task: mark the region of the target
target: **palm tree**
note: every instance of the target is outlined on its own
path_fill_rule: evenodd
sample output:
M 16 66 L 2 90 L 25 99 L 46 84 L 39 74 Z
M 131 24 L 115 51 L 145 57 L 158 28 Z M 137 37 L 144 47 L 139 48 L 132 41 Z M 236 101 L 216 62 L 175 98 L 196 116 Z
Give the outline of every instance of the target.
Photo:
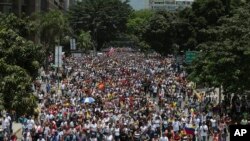
M 46 68 L 48 64 L 48 56 L 51 51 L 52 50 L 53 50 L 55 45 L 59 45 L 61 43 L 62 39 L 69 30 L 69 26 L 68 21 L 66 17 L 61 11 L 57 10 L 53 10 L 46 13 L 42 13 L 38 14 L 38 17 L 36 21 L 36 26 L 40 36 L 41 42 L 45 48 L 46 52 Z

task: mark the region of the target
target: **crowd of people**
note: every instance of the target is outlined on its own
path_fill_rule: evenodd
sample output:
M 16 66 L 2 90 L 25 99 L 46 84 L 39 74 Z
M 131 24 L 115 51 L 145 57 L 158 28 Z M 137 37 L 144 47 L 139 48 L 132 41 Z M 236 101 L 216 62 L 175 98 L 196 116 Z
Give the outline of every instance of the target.
M 220 114 L 216 108 L 217 100 L 216 94 L 212 93 L 202 93 L 195 90 L 193 84 L 187 81 L 187 74 L 181 65 L 177 64 L 173 57 L 163 57 L 155 53 L 146 56 L 139 52 L 121 51 L 110 54 L 102 53 L 97 56 L 85 55 L 79 58 L 73 57 L 63 57 L 63 67 L 59 70 L 50 68 L 47 72 L 43 69 L 40 70 L 41 78 L 41 82 L 35 82 L 33 88 L 39 100 L 39 112 L 38 116 L 24 115 L 21 117 L 23 141 L 206 141 L 210 140 L 217 141 L 226 141 L 228 134 L 227 126 L 230 122 L 230 117 L 226 114 Z

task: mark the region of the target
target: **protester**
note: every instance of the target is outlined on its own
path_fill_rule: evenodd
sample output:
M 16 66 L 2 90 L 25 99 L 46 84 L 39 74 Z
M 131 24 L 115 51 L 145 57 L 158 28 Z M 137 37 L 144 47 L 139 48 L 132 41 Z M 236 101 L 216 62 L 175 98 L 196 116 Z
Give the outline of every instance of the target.
M 147 57 L 142 53 L 138 52 L 131 52 L 131 49 L 123 48 L 116 49 L 112 48 L 112 51 L 107 54 L 99 54 L 95 56 L 86 55 L 81 58 L 65 57 L 63 61 L 63 67 L 59 71 L 61 80 L 57 79 L 58 75 L 56 70 L 51 68 L 49 71 L 41 70 L 42 81 L 39 87 L 35 87 L 37 96 L 39 101 L 39 117 L 35 118 L 27 116 L 22 118 L 23 128 L 23 140 L 29 140 L 28 137 L 35 141 L 51 140 L 56 141 L 83 141 L 87 140 L 96 141 L 124 141 L 128 140 L 135 141 L 170 141 L 199 139 L 203 141 L 207 141 L 210 129 L 217 130 L 221 120 L 217 118 L 218 113 L 213 111 L 215 101 L 208 101 L 207 95 L 196 91 L 187 80 L 187 74 L 180 65 L 176 63 L 173 57 L 163 57 L 156 53 L 149 54 Z M 7 118 L 3 129 L 8 131 L 9 124 Z M 223 132 L 223 140 L 228 135 Z M 223 128 L 226 130 L 226 123 Z M 212 124 L 210 128 L 209 124 Z

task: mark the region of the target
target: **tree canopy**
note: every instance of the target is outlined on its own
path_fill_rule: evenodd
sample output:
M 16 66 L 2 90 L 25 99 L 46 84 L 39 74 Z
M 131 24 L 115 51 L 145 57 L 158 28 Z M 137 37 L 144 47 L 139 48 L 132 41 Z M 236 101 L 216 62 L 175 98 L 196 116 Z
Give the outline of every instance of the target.
M 250 64 L 250 45 L 250 30 L 249 26 L 250 18 L 250 5 L 248 2 L 247 4 L 234 10 L 232 13 L 232 16 L 221 17 L 218 21 L 220 25 L 202 31 L 207 38 L 207 41 L 203 43 L 198 46 L 202 51 L 202 52 L 198 59 L 194 63 L 191 67 L 192 69 L 190 77 L 197 82 L 202 83 L 207 83 L 208 86 L 217 86 L 222 85 L 225 93 L 243 93 L 249 89 L 250 77 L 248 73 Z
M 32 113 L 36 105 L 35 97 L 32 93 L 31 84 L 34 79 L 38 76 L 38 69 L 40 68 L 44 58 L 44 52 L 41 46 L 36 45 L 31 41 L 27 38 L 29 31 L 33 27 L 29 19 L 20 19 L 16 17 L 12 14 L 8 15 L 1 15 L 0 19 L 6 19 L 4 21 L 0 20 L 0 73 L 0 84 L 1 82 L 0 90 L 1 108 L 4 108 L 8 110 L 15 110 L 18 115 L 26 113 Z
M 89 32 L 81 31 L 80 34 L 77 39 L 78 41 L 78 45 L 81 49 L 88 50 L 92 49 L 93 45 L 93 44 L 90 33 Z
M 34 21 L 36 24 L 36 30 L 37 30 L 39 34 L 41 39 L 41 42 L 45 47 L 50 48 L 48 47 L 53 47 L 57 44 L 58 46 L 62 40 L 62 39 L 69 31 L 70 30 L 68 21 L 66 16 L 61 11 L 57 10 L 51 10 L 51 11 L 44 13 L 38 13 L 35 15 L 35 19 Z
M 119 0 L 84 0 L 80 2 L 79 2 L 69 10 L 69 20 L 75 32 L 75 33 L 79 35 L 81 30 L 83 30 L 87 32 L 89 31 L 91 35 L 94 42 L 94 50 L 99 49 L 103 46 L 104 43 L 110 41 L 118 32 L 122 32 L 125 31 L 126 27 L 127 20 L 132 10 L 127 0 L 123 2 Z
M 35 25 L 35 30 L 37 31 L 37 35 L 40 39 L 42 45 L 45 51 L 46 58 L 45 59 L 45 68 L 47 71 L 48 63 L 48 56 L 53 52 L 56 45 L 62 45 L 62 43 L 67 35 L 69 35 L 70 31 L 68 20 L 64 13 L 61 12 L 63 11 L 55 10 L 51 10 L 51 11 L 44 13 L 37 13 L 34 15 L 34 19 L 32 23 Z

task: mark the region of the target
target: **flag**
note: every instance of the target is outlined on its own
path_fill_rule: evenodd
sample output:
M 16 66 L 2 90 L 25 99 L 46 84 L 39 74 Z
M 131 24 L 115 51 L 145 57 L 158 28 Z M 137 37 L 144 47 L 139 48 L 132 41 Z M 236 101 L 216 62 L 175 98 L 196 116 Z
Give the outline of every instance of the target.
M 91 117 L 91 115 L 89 111 L 87 111 L 86 116 L 87 119 L 90 119 Z
M 114 53 L 115 49 L 112 47 L 111 47 L 108 53 L 108 56 L 110 56 Z
M 195 128 L 191 127 L 185 127 L 185 129 L 186 133 L 190 135 L 194 135 L 195 133 Z

